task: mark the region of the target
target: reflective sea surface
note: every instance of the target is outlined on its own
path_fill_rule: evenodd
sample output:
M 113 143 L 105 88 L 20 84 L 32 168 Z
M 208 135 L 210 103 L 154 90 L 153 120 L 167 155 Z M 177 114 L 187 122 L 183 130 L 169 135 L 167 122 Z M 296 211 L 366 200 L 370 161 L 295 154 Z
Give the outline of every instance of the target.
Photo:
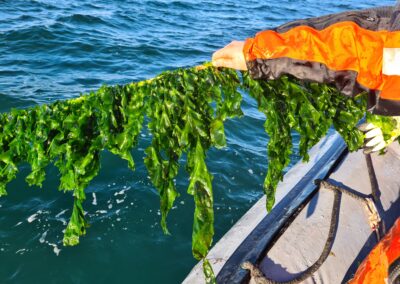
M 54 0 L 50 1 L 16 0 L 0 0 L 0 111 L 5 112 L 14 107 L 22 108 L 79 96 L 83 92 L 97 89 L 103 84 L 122 84 L 152 77 L 164 70 L 199 64 L 210 59 L 212 52 L 235 39 L 240 40 L 253 36 L 256 32 L 299 18 L 310 17 L 347 10 L 394 4 L 395 1 L 315 0 L 289 1 L 212 0 L 204 1 L 122 1 Z M 168 218 L 171 236 L 163 235 L 159 223 L 159 203 L 157 193 L 150 183 L 142 162 L 144 149 L 149 143 L 149 137 L 144 130 L 138 149 L 133 152 L 138 167 L 133 174 L 122 160 L 106 152 L 102 153 L 102 170 L 88 188 L 87 200 L 84 205 L 91 226 L 78 247 L 63 247 L 61 243 L 63 230 L 71 212 L 72 196 L 57 191 L 59 175 L 55 167 L 49 167 L 47 180 L 42 188 L 29 188 L 23 180 L 30 169 L 23 163 L 19 177 L 8 186 L 9 195 L 0 199 L 0 283 L 180 283 L 196 262 L 191 255 L 191 236 L 193 201 L 185 192 L 188 181 L 183 171 L 176 181 L 181 195 Z M 245 95 L 243 105 L 245 117 L 227 123 L 228 147 L 222 150 L 211 150 L 208 154 L 208 165 L 214 176 L 216 242 L 262 194 L 262 184 L 267 166 L 266 145 L 268 139 L 263 130 L 264 117 L 257 111 L 254 100 Z M 294 153 L 292 164 L 299 159 Z

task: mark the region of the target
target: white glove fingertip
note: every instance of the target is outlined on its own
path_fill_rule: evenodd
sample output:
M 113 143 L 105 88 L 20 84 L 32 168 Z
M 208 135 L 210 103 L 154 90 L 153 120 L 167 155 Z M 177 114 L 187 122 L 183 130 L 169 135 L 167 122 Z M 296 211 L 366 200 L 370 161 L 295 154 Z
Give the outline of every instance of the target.
M 374 147 L 381 143 L 382 142 L 384 142 L 383 136 L 381 135 L 379 135 L 375 137 L 369 141 L 364 145 L 367 147 Z
M 376 128 L 376 126 L 374 124 L 366 122 L 366 123 L 361 124 L 358 128 L 362 131 L 366 131 Z
M 381 142 L 372 149 L 372 152 L 376 152 L 383 149 L 387 146 L 385 142 L 383 141 Z
M 369 131 L 365 134 L 365 138 L 370 138 L 375 137 L 379 135 L 381 135 L 382 137 L 383 134 L 381 129 L 379 128 L 375 128 Z

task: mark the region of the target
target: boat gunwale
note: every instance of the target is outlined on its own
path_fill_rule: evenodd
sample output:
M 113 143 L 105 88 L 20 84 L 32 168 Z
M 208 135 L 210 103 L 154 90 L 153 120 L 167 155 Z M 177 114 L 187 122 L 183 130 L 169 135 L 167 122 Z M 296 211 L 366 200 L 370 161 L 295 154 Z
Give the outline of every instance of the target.
M 313 182 L 317 179 L 325 179 L 331 174 L 344 159 L 348 152 L 346 145 L 341 137 L 337 136 L 325 153 L 316 162 L 308 171 L 292 188 L 281 201 L 277 203 L 274 207 L 251 232 L 236 249 L 226 262 L 220 271 L 217 276 L 217 283 L 247 283 L 249 280 L 249 274 L 248 270 L 242 269 L 241 264 L 246 261 L 253 263 L 259 263 L 263 257 L 282 234 L 301 210 L 318 191 L 318 186 Z

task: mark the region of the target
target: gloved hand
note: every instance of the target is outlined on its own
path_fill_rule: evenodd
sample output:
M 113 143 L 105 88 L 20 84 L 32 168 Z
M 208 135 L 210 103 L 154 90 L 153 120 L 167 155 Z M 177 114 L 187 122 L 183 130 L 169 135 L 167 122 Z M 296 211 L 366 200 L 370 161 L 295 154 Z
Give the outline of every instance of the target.
M 379 151 L 385 148 L 389 145 L 400 136 L 400 116 L 385 117 L 377 116 L 373 116 L 367 117 L 367 122 L 360 125 L 359 129 L 365 133 L 364 148 L 364 153 L 368 153 L 375 152 Z

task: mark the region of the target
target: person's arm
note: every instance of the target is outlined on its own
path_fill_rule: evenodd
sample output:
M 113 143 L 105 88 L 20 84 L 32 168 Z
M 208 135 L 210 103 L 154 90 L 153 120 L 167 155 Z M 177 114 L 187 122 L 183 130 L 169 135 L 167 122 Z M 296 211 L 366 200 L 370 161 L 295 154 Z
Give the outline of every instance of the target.
M 382 7 L 368 10 L 348 12 L 292 22 L 274 29 L 260 32 L 253 38 L 248 39 L 244 42 L 234 42 L 213 54 L 213 62 L 215 66 L 223 66 L 243 70 L 247 69 L 252 77 L 256 79 L 275 79 L 286 74 L 305 80 L 335 85 L 344 95 L 353 96 L 365 91 L 369 91 L 372 103 L 372 108 L 374 113 L 386 115 L 400 115 L 400 3 L 395 7 Z
M 213 65 L 246 70 L 256 79 L 275 79 L 286 74 L 294 76 L 302 80 L 333 84 L 345 95 L 353 96 L 363 91 L 369 91 L 370 99 L 370 108 L 374 113 L 384 115 L 400 115 L 400 51 L 400 2 L 394 7 L 381 7 L 367 10 L 346 12 L 315 18 L 291 22 L 276 28 L 258 33 L 254 38 L 247 39 L 245 43 L 241 42 L 234 42 L 213 54 Z
M 382 90 L 378 94 L 375 107 L 373 111 L 376 114 L 396 116 L 400 116 L 400 34 L 400 1 L 397 1 L 397 3 L 393 10 L 393 11 L 388 27 L 390 34 L 386 40 L 386 44 L 383 53 L 383 60 L 382 75 L 384 83 Z

